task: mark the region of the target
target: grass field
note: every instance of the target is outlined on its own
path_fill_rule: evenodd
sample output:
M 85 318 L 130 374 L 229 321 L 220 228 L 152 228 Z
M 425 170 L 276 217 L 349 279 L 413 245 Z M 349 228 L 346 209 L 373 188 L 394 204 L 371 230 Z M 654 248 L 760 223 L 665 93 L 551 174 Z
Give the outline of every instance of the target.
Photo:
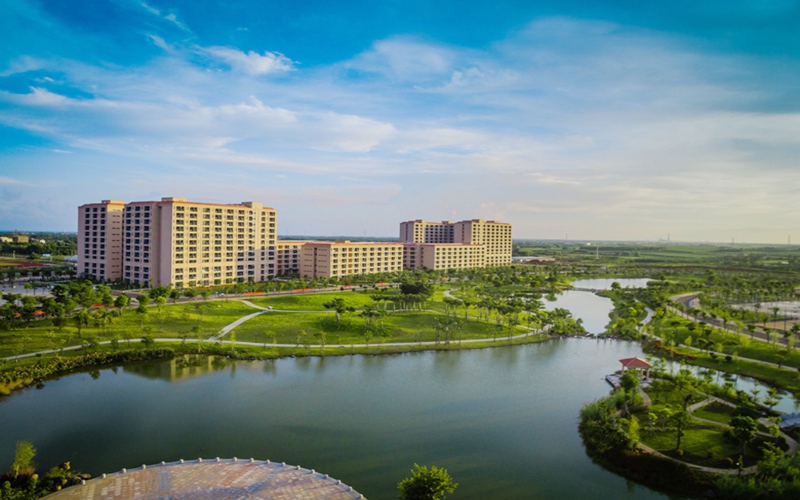
M 270 312 L 256 317 L 233 329 L 237 340 L 264 343 L 273 343 L 273 333 L 277 343 L 297 343 L 301 331 L 306 331 L 306 336 L 299 339 L 300 343 L 321 344 L 320 334 L 325 333 L 325 344 L 365 343 L 365 321 L 355 313 L 351 315 L 346 313 L 342 315 L 341 325 L 337 327 L 334 313 L 292 313 Z M 369 343 L 431 341 L 435 340 L 434 320 L 442 315 L 432 312 L 400 312 L 390 314 L 383 319 L 383 334 L 375 334 Z M 507 336 L 507 328 L 500 333 L 493 324 L 468 320 L 462 329 L 455 332 L 455 339 L 492 338 L 496 335 L 501 338 Z M 524 329 L 517 327 L 513 334 L 525 333 Z
M 740 443 L 731 435 L 727 424 L 732 417 L 735 409 L 725 404 L 714 402 L 697 409 L 692 415 L 716 422 L 715 424 L 694 419 L 684 430 L 685 434 L 681 441 L 681 452 L 676 450 L 677 431 L 671 422 L 664 426 L 662 420 L 651 429 L 649 425 L 643 423 L 640 433 L 642 443 L 668 456 L 691 463 L 716 468 L 732 468 L 740 455 Z M 648 414 L 662 415 L 666 408 L 674 412 L 682 406 L 682 393 L 670 388 L 670 384 L 657 384 L 661 389 L 669 388 L 666 392 L 652 388 L 648 392 L 654 402 L 650 408 L 635 413 L 641 422 L 648 422 Z M 748 453 L 745 457 L 745 466 L 753 465 L 760 457 L 759 447 L 765 438 L 759 436 L 754 443 L 748 446 Z M 697 391 L 692 391 L 689 404 L 704 400 L 706 396 Z M 783 440 L 774 440 L 778 445 L 783 445 Z
M 693 413 L 695 416 L 723 424 L 728 424 L 734 415 L 735 409 L 731 406 L 716 402 L 713 402 L 698 409 Z
M 711 424 L 695 421 L 687 427 L 681 443 L 682 455 L 675 451 L 675 446 L 678 432 L 674 429 L 656 429 L 652 432 L 643 430 L 641 433 L 642 443 L 664 454 L 690 463 L 717 468 L 733 468 L 740 452 L 740 444 L 726 435 L 725 428 Z M 754 465 L 761 456 L 758 450 L 766 438 L 759 436 L 755 441 L 749 445 L 744 460 L 744 466 Z
M 271 306 L 277 310 L 308 310 L 325 311 L 323 304 L 330 301 L 335 298 L 342 298 L 347 306 L 351 306 L 360 309 L 367 305 L 375 303 L 367 293 L 354 292 L 336 293 L 331 293 L 300 295 L 293 295 L 273 297 L 266 297 L 246 299 L 254 304 L 264 307 Z
M 207 339 L 215 335 L 224 327 L 243 317 L 259 311 L 238 300 L 213 300 L 164 305 L 161 309 L 148 306 L 145 317 L 129 308 L 104 327 L 93 322 L 83 327 L 80 335 L 72 319 L 60 329 L 53 326 L 52 320 L 34 321 L 14 330 L 0 332 L 0 357 L 16 356 L 20 354 L 77 345 L 85 342 L 81 338 L 96 338 L 99 342 L 116 338 L 123 342 L 138 339 L 147 334 L 157 338 L 195 337 L 191 330 L 199 325 L 202 337 Z M 327 343 L 365 343 L 365 321 L 358 312 L 341 314 L 341 325 L 337 326 L 334 311 L 326 311 L 322 304 L 336 297 L 343 298 L 346 305 L 361 310 L 365 305 L 374 304 L 369 293 L 346 292 L 247 299 L 261 307 L 272 306 L 274 310 L 251 319 L 232 330 L 237 340 L 264 343 L 266 331 L 271 342 L 273 332 L 277 343 L 296 344 L 301 331 L 307 332 L 303 343 L 314 344 L 321 343 L 320 333 L 325 333 Z M 432 341 L 436 338 L 434 323 L 444 309 L 443 303 L 432 300 L 426 305 L 433 311 L 416 312 L 390 312 L 383 319 L 383 328 L 374 334 L 369 343 Z M 459 329 L 453 333 L 451 338 L 489 338 L 509 336 L 507 329 L 499 330 L 494 323 L 480 322 L 470 319 Z M 523 327 L 515 327 L 513 334 L 525 333 Z M 441 297 L 442 291 L 436 293 Z
M 199 301 L 164 306 L 160 313 L 156 307 L 149 307 L 147 317 L 142 317 L 131 309 L 124 311 L 122 316 L 115 318 L 105 329 L 93 323 L 82 328 L 82 336 L 95 336 L 100 340 L 108 340 L 117 335 L 123 340 L 130 338 L 137 339 L 142 337 L 147 329 L 155 337 L 179 337 L 182 331 L 190 331 L 194 325 L 200 325 L 205 336 L 210 337 L 222 328 L 239 318 L 256 311 L 254 309 L 238 301 Z M 0 357 L 7 357 L 26 352 L 32 352 L 63 347 L 81 344 L 76 326 L 71 320 L 60 330 L 54 327 L 51 320 L 40 320 L 14 330 L 0 332 Z

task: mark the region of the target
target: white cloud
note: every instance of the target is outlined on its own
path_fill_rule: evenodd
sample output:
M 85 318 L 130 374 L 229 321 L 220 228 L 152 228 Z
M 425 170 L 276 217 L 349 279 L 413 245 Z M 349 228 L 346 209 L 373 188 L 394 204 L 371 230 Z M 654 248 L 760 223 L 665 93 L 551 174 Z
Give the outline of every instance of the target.
M 290 59 L 279 53 L 266 51 L 262 56 L 254 51 L 244 52 L 239 50 L 226 47 L 209 47 L 203 49 L 207 54 L 231 67 L 232 69 L 254 75 L 262 75 L 283 72 L 291 70 L 294 64 Z
M 69 103 L 69 99 L 61 95 L 51 92 L 46 89 L 35 87 L 28 87 L 32 91 L 27 94 L 15 94 L 4 91 L 0 91 L 0 99 L 4 98 L 9 101 L 24 105 L 40 107 L 62 106 Z
M 148 34 L 147 37 L 151 40 L 153 44 L 162 49 L 166 51 L 172 51 L 173 49 L 163 38 L 157 35 L 153 34 Z
M 159 9 L 153 7 L 142 1 L 140 5 L 146 12 L 162 19 L 171 23 L 179 28 L 184 31 L 190 31 L 185 24 L 178 20 L 177 16 L 173 11 L 163 16 Z
M 46 61 L 36 58 L 28 56 L 22 56 L 12 60 L 9 64 L 8 68 L 0 73 L 0 77 L 4 77 L 20 73 L 41 69 L 47 65 Z
M 453 50 L 407 37 L 399 37 L 375 42 L 371 49 L 361 54 L 344 65 L 348 67 L 368 72 L 380 73 L 403 80 L 445 75 L 450 73 L 456 56 Z

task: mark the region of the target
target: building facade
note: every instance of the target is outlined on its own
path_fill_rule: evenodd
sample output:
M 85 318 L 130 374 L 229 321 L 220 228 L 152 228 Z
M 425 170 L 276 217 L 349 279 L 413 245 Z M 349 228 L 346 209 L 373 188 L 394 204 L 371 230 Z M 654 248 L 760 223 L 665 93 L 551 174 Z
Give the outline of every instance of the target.
M 425 268 L 436 269 L 499 266 L 511 264 L 512 246 L 512 232 L 511 224 L 507 223 L 477 219 L 454 222 L 450 221 L 434 222 L 419 219 L 400 223 L 399 241 L 411 246 L 406 253 L 409 257 L 404 267 L 411 269 Z M 452 267 L 428 267 L 431 263 L 440 265 L 449 259 L 453 265 Z M 459 261 L 467 261 L 474 265 L 459 266 Z M 437 245 L 433 247 L 420 247 L 421 244 Z M 425 263 L 420 265 L 423 255 Z M 476 247 L 482 247 L 480 251 Z
M 312 279 L 317 278 L 339 278 L 349 275 L 358 275 L 394 272 L 402 270 L 403 266 L 403 245 L 399 243 L 375 242 L 323 241 L 307 241 L 302 245 L 300 269 L 299 273 L 301 277 Z
M 114 281 L 122 278 L 122 251 L 124 202 L 116 200 L 103 200 L 103 202 L 83 205 L 78 208 L 78 237 L 77 241 L 78 259 L 78 273 L 88 278 L 103 281 Z
M 103 280 L 121 279 L 132 284 L 159 286 L 193 287 L 268 280 L 276 275 L 277 211 L 256 202 L 247 202 L 239 204 L 219 204 L 191 202 L 183 198 L 162 198 L 162 200 L 125 203 L 119 201 L 85 205 L 79 208 L 79 220 L 84 229 L 79 229 L 79 245 L 83 242 L 84 248 L 79 251 L 79 272 L 86 277 Z M 105 230 L 96 230 L 94 222 L 95 207 L 98 215 L 113 210 L 113 218 L 107 216 Z M 105 248 L 84 247 L 87 243 L 101 245 L 105 242 L 87 241 L 106 237 Z M 99 273 L 99 269 L 106 269 L 106 273 Z
M 276 271 L 277 275 L 298 275 L 300 271 L 301 254 L 303 246 L 308 241 L 304 240 L 278 240 L 276 246 Z
M 374 242 L 277 240 L 277 211 L 260 203 L 220 204 L 196 202 L 170 197 L 155 201 L 124 202 L 113 199 L 78 207 L 78 269 L 81 276 L 102 281 L 121 280 L 132 284 L 154 286 L 197 287 L 269 280 L 279 275 L 297 274 L 305 278 L 340 278 L 345 276 L 395 272 L 404 269 L 463 269 L 511 264 L 512 240 L 510 224 L 477 219 L 454 222 L 407 221 L 400 224 L 400 242 Z
M 444 270 L 451 269 L 464 269 L 485 267 L 485 249 L 483 245 L 469 245 L 457 243 L 404 243 L 404 268 L 413 270 L 420 269 Z

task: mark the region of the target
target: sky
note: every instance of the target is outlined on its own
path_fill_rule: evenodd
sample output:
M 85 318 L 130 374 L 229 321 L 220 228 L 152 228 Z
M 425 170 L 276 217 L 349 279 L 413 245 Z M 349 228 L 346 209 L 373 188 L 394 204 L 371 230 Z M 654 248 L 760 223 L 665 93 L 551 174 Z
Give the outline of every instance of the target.
M 274 0 L 4 0 L 0 5 L 0 230 L 77 231 L 77 206 L 106 199 L 137 201 L 173 196 L 214 203 L 262 202 L 278 210 L 279 235 L 397 236 L 399 221 L 421 218 L 434 221 L 480 218 L 513 223 L 514 238 L 589 240 L 654 240 L 768 243 L 800 242 L 800 1 L 491 0 L 278 1 Z

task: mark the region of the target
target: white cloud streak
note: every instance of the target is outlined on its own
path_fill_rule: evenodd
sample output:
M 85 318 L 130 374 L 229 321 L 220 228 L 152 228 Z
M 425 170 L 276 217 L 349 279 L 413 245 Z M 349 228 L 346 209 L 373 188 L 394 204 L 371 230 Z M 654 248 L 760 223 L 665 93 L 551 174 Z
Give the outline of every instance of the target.
M 275 52 L 266 52 L 262 55 L 252 51 L 246 53 L 239 50 L 226 47 L 211 47 L 202 49 L 213 58 L 224 63 L 233 69 L 239 71 L 252 75 L 263 75 L 284 72 L 292 69 L 294 63 L 282 54 Z

